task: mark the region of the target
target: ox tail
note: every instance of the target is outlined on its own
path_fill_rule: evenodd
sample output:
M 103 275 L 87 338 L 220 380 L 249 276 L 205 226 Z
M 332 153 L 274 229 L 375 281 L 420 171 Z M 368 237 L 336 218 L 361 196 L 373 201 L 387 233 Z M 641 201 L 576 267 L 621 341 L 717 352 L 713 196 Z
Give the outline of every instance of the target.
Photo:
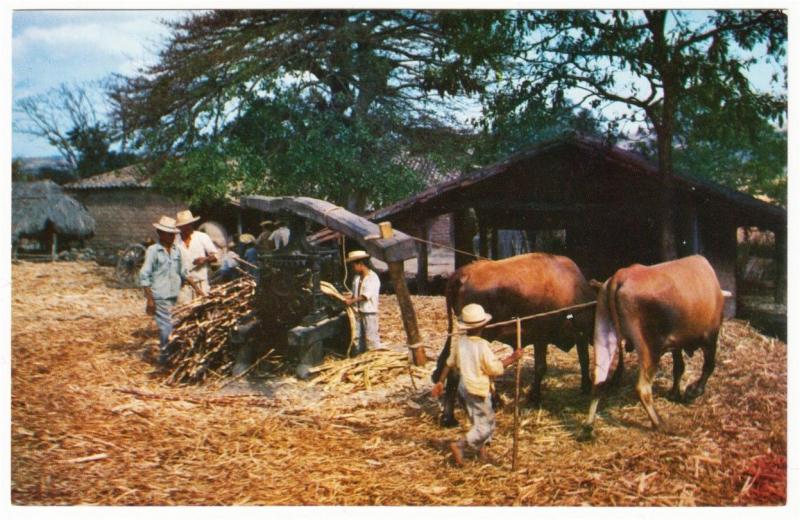
M 596 388 L 606 383 L 614 361 L 614 357 L 618 355 L 617 372 L 620 368 L 623 356 L 622 343 L 622 333 L 617 306 L 617 292 L 619 287 L 617 281 L 614 276 L 606 282 L 598 295 L 595 323 L 594 346 L 594 366 L 593 383 Z
M 623 337 L 619 314 L 618 296 L 618 292 L 622 285 L 619 281 L 618 282 L 616 275 L 609 280 L 609 289 L 607 295 L 608 300 L 609 312 L 616 335 L 617 341 L 617 347 L 619 354 L 619 361 L 622 362 L 624 350 Z
M 431 377 L 435 384 L 439 379 L 450 353 L 455 306 L 456 299 L 461 286 L 461 281 L 459 277 L 453 276 L 448 281 L 445 292 L 447 319 L 448 324 L 447 335 L 444 346 L 437 360 L 437 365 Z

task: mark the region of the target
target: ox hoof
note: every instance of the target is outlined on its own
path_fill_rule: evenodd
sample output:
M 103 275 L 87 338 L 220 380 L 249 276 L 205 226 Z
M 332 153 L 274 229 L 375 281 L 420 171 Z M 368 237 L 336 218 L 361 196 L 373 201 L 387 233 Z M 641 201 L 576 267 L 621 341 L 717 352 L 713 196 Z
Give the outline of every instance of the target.
M 689 403 L 693 401 L 699 397 L 704 393 L 704 388 L 698 385 L 690 384 L 686 389 L 684 395 L 684 402 Z
M 529 408 L 541 408 L 541 393 L 535 393 L 531 392 L 533 393 L 529 393 L 528 398 L 526 405 Z
M 593 426 L 589 424 L 583 424 L 577 436 L 577 441 L 585 442 L 590 441 L 594 439 L 594 433 Z
M 677 403 L 681 403 L 685 402 L 679 391 L 670 391 L 666 396 L 666 398 L 670 401 Z
M 459 422 L 455 418 L 451 416 L 444 416 L 444 415 L 440 418 L 439 425 L 446 428 L 451 428 L 459 426 Z

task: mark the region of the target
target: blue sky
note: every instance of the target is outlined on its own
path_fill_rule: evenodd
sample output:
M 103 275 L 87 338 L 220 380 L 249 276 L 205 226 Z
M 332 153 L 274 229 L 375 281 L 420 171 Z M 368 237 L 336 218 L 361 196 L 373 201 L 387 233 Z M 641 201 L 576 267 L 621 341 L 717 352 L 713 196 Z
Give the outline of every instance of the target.
M 158 51 L 168 34 L 168 30 L 159 20 L 175 20 L 187 15 L 190 11 L 131 10 L 127 11 L 51 10 L 24 11 L 18 10 L 12 14 L 12 50 L 13 100 L 46 92 L 62 83 L 82 83 L 100 80 L 114 73 L 133 74 L 139 67 L 156 61 Z M 12 135 L 12 157 L 24 157 L 57 155 L 57 151 L 44 140 L 15 131 Z M 756 88 L 769 88 L 769 78 L 776 67 L 768 65 L 760 65 L 751 70 L 751 77 Z M 12 118 L 16 123 L 21 115 L 12 112 Z M 98 107 L 98 115 L 102 115 L 104 107 Z
M 80 83 L 102 79 L 113 73 L 132 74 L 141 66 L 154 60 L 158 49 L 168 33 L 167 29 L 158 22 L 162 19 L 175 19 L 185 15 L 187 11 L 14 11 L 12 18 L 12 50 L 13 100 L 46 92 L 62 83 Z M 12 156 L 43 156 L 58 154 L 46 141 L 14 131 L 12 137 Z M 13 114 L 14 121 L 19 115 Z

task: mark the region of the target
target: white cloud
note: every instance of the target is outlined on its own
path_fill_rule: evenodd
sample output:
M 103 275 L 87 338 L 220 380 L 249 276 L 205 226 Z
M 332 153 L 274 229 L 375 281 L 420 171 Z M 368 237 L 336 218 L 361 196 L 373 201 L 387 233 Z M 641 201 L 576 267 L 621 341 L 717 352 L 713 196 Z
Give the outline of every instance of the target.
M 175 19 L 188 15 L 185 11 L 19 11 L 14 13 L 14 26 L 12 44 L 13 100 L 44 93 L 62 83 L 85 83 L 105 78 L 114 73 L 133 74 L 141 67 L 155 62 L 157 54 L 170 30 L 159 22 L 160 18 Z M 30 136 L 14 133 L 13 153 L 25 155 L 35 153 L 46 155 L 45 150 L 52 150 L 47 144 Z

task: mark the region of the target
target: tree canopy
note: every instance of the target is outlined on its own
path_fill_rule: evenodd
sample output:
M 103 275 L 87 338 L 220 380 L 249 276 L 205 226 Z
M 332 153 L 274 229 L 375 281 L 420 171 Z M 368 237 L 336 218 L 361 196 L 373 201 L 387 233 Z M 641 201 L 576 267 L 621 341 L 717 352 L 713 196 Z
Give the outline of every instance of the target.
M 63 171 L 56 169 L 41 174 L 58 182 L 63 182 L 100 173 L 130 164 L 136 160 L 134 155 L 124 150 L 114 151 L 111 147 L 118 141 L 120 134 L 97 113 L 96 105 L 100 103 L 92 94 L 90 85 L 74 85 L 62 84 L 57 88 L 51 90 L 44 94 L 23 98 L 17 102 L 15 109 L 24 115 L 23 122 L 17 125 L 17 129 L 25 133 L 45 138 L 49 144 L 55 147 L 66 162 L 67 170 Z
M 482 92 L 502 54 L 515 43 L 500 27 L 506 13 L 430 12 L 407 10 L 368 11 L 216 11 L 193 16 L 172 25 L 173 35 L 156 65 L 124 81 L 111 92 L 117 115 L 137 143 L 151 154 L 182 155 L 232 139 L 263 158 L 264 169 L 252 174 L 269 175 L 271 188 L 286 193 L 323 193 L 357 211 L 403 196 L 418 188 L 421 180 L 394 159 L 409 142 L 411 128 L 439 125 L 453 113 L 450 96 Z
M 324 197 L 357 211 L 386 204 L 420 189 L 425 180 L 401 158 L 412 152 L 440 159 L 452 169 L 469 169 L 565 131 L 590 133 L 609 139 L 635 139 L 647 144 L 661 171 L 664 199 L 655 214 L 662 224 L 662 255 L 674 254 L 671 208 L 673 167 L 778 200 L 785 183 L 785 163 L 778 151 L 786 142 L 779 128 L 786 110 L 785 88 L 756 89 L 749 68 L 773 59 L 785 72 L 786 16 L 778 11 L 732 10 L 706 11 L 643 10 L 469 11 L 366 10 L 338 11 L 222 11 L 198 13 L 171 24 L 172 34 L 157 63 L 131 77 L 119 78 L 110 92 L 117 124 L 131 144 L 151 157 L 168 159 L 156 182 L 192 201 L 208 202 L 240 189 L 269 194 L 304 194 Z
M 529 44 L 518 56 L 505 84 L 494 96 L 490 105 L 491 111 L 501 117 L 534 103 L 540 104 L 549 99 L 555 107 L 573 104 L 600 109 L 615 104 L 621 109 L 614 118 L 619 122 L 625 120 L 647 127 L 654 136 L 656 155 L 664 187 L 660 211 L 662 257 L 675 256 L 674 233 L 671 214 L 672 194 L 673 152 L 679 130 L 692 133 L 688 126 L 678 129 L 678 114 L 690 104 L 695 111 L 725 112 L 731 119 L 726 124 L 747 126 L 777 119 L 786 111 L 785 97 L 755 90 L 746 73 L 761 53 L 778 60 L 785 56 L 787 30 L 786 15 L 778 11 L 730 10 L 708 11 L 646 10 L 642 11 L 560 10 L 558 11 L 520 11 L 521 39 Z

